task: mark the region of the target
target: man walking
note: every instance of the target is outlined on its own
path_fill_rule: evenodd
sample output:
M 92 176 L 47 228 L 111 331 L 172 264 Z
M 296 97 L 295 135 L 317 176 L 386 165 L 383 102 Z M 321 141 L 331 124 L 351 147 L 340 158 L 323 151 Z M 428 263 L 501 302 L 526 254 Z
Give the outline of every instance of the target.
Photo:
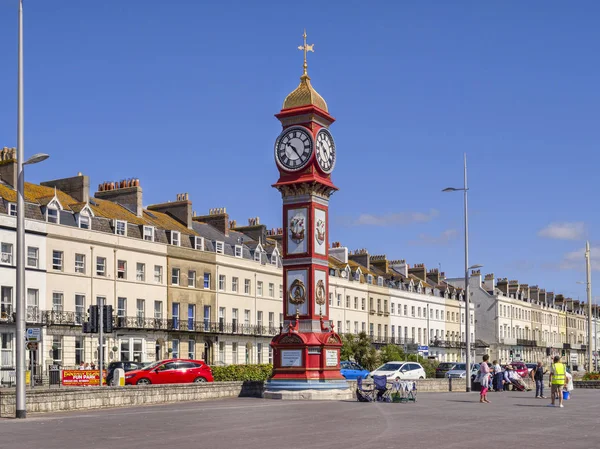
M 536 388 L 536 398 L 546 398 L 543 394 L 543 387 L 544 389 L 543 380 L 543 376 L 548 372 L 544 368 L 542 362 L 538 362 L 536 367 L 531 371 L 530 375 L 531 379 L 535 382 Z
M 566 366 L 560 361 L 561 357 L 557 355 L 554 358 L 554 363 L 552 363 L 550 371 L 551 397 L 551 404 L 548 405 L 554 408 L 556 395 L 558 395 L 559 399 L 559 407 L 562 408 L 564 407 L 563 402 L 563 396 L 562 391 L 567 382 L 566 373 Z

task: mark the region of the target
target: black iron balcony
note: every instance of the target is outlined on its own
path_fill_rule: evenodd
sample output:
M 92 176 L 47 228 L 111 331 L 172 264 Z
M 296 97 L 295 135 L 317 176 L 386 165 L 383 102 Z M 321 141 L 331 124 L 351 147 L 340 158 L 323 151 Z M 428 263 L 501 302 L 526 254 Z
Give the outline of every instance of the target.
M 569 343 L 563 343 L 563 349 L 571 349 L 571 344 Z
M 535 340 L 521 339 L 517 339 L 517 346 L 529 346 L 534 347 L 537 345 Z

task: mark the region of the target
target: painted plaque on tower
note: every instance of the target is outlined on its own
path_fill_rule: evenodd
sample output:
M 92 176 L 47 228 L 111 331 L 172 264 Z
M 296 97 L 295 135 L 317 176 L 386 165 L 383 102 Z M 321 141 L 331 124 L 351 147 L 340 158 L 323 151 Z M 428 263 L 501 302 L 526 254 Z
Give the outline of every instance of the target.
M 315 249 L 315 253 L 322 255 L 325 255 L 327 250 L 326 231 L 326 213 L 324 210 L 316 208 L 314 212 L 315 216 L 315 221 L 314 219 L 315 226 L 314 233 Z
M 308 250 L 307 247 L 307 208 L 300 208 L 298 209 L 290 209 L 287 214 L 288 218 L 287 247 L 287 253 L 295 255 L 300 254 L 306 254 Z

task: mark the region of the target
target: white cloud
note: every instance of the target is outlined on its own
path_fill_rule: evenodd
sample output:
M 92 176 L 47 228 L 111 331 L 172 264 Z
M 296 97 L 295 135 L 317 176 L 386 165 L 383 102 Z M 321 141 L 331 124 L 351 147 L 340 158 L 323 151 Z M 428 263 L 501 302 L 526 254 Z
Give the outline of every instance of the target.
M 564 222 L 562 223 L 552 223 L 538 232 L 538 236 L 551 239 L 572 240 L 580 240 L 584 238 L 586 233 L 585 224 L 582 222 Z
M 454 229 L 449 229 L 444 231 L 439 235 L 435 236 L 428 234 L 420 234 L 416 240 L 410 241 L 410 245 L 433 245 L 431 246 L 447 245 L 451 241 L 455 239 L 458 235 L 458 231 Z
M 347 224 L 355 226 L 377 226 L 381 227 L 390 226 L 406 225 L 414 223 L 423 223 L 431 221 L 439 216 L 439 211 L 435 209 L 432 209 L 428 212 L 405 212 L 383 215 L 361 214 L 357 219 L 344 220 Z

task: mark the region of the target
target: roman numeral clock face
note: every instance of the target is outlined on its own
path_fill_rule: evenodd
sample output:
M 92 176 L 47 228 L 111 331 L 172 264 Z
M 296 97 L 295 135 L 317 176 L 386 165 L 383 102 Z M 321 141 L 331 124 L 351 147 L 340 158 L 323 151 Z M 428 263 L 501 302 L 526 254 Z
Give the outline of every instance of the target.
M 283 169 L 287 171 L 297 171 L 305 167 L 312 155 L 313 151 L 313 139 L 309 130 L 303 127 L 296 126 L 285 129 L 276 141 L 275 148 L 275 158 L 278 165 Z
M 331 134 L 327 129 L 323 128 L 319 130 L 316 136 L 316 158 L 320 168 L 324 173 L 329 174 L 331 173 L 334 167 L 336 154 L 335 149 L 335 145 Z

